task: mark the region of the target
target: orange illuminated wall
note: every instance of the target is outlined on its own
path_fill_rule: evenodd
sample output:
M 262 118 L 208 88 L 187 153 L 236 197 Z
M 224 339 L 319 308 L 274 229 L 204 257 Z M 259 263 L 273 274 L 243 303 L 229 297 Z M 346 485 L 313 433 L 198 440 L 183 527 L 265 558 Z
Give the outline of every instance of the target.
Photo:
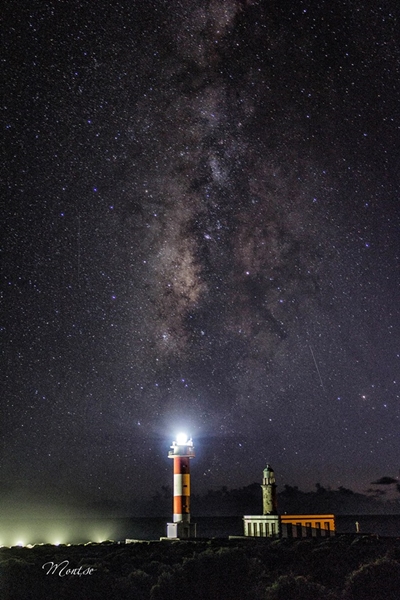
M 305 533 L 310 532 L 311 535 L 316 535 L 319 531 L 323 535 L 334 535 L 335 531 L 335 516 L 332 514 L 318 514 L 298 515 L 294 514 L 290 515 L 285 514 L 280 516 L 281 525 L 286 525 L 286 530 L 288 525 L 301 531 L 299 537 Z

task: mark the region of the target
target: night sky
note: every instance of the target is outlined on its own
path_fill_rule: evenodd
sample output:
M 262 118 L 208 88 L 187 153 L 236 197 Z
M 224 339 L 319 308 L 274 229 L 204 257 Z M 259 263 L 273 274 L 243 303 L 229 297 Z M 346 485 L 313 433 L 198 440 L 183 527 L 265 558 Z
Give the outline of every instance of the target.
M 6 82 L 2 103 L 5 156 L 3 163 L 2 276 L 3 285 L 0 498 L 4 506 L 41 505 L 124 506 L 172 483 L 172 467 L 166 453 L 180 429 L 192 435 L 198 456 L 192 463 L 192 488 L 196 494 L 221 487 L 241 487 L 260 480 L 267 461 L 274 465 L 279 491 L 286 483 L 310 490 L 315 484 L 364 491 L 381 476 L 398 477 L 400 465 L 400 202 L 400 89 L 399 6 L 397 0 L 176 0 L 6 1 L 3 51 Z

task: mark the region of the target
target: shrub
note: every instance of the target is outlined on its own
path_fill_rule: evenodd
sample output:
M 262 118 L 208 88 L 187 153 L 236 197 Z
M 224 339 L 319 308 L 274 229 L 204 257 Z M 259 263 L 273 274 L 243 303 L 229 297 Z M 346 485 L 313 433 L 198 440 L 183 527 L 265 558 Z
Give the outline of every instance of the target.
M 276 582 L 270 587 L 266 589 L 265 600 L 337 600 L 337 596 L 325 587 L 313 582 L 302 576 L 285 575 L 278 578 Z
M 400 582 L 400 565 L 397 561 L 386 558 L 382 558 L 362 566 L 348 576 L 345 586 L 345 596 L 346 600 L 396 600 L 399 598 Z
M 246 557 L 243 552 L 237 549 L 230 549 L 222 548 L 215 552 L 209 549 L 194 557 L 184 560 L 183 564 L 176 566 L 173 572 L 161 574 L 156 585 L 151 589 L 151 600 L 166 600 L 172 598 L 176 600 L 186 600 L 190 598 L 194 600 L 208 600 L 213 597 L 219 600 L 233 600 L 249 598 L 251 581 L 249 576 L 250 562 Z

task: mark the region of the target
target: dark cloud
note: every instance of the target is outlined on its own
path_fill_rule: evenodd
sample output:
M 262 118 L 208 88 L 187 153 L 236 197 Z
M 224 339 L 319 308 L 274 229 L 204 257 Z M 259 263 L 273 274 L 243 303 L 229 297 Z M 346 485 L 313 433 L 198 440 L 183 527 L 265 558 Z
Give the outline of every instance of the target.
M 391 477 L 385 476 L 384 476 L 373 482 L 371 482 L 371 484 L 376 485 L 388 485 L 397 484 L 398 482 L 398 480 Z

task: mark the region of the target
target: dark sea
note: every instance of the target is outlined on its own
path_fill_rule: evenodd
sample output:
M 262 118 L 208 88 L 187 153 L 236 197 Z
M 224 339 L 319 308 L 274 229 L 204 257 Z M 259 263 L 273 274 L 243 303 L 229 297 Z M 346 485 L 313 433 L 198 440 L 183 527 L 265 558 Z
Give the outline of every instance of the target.
M 127 538 L 141 540 L 157 540 L 161 537 L 166 535 L 166 523 L 169 518 L 80 518 L 19 519 L 3 520 L 0 516 L 0 545 L 8 546 L 44 543 L 56 544 L 98 542 L 106 540 L 123 541 Z M 400 537 L 400 515 L 337 515 L 336 520 L 336 527 L 337 533 L 349 534 L 356 533 L 357 523 L 360 534 L 371 534 L 387 537 Z M 193 522 L 197 523 L 197 537 L 202 538 L 226 538 L 231 535 L 243 535 L 242 517 L 236 516 L 232 517 L 204 517 L 192 518 Z

